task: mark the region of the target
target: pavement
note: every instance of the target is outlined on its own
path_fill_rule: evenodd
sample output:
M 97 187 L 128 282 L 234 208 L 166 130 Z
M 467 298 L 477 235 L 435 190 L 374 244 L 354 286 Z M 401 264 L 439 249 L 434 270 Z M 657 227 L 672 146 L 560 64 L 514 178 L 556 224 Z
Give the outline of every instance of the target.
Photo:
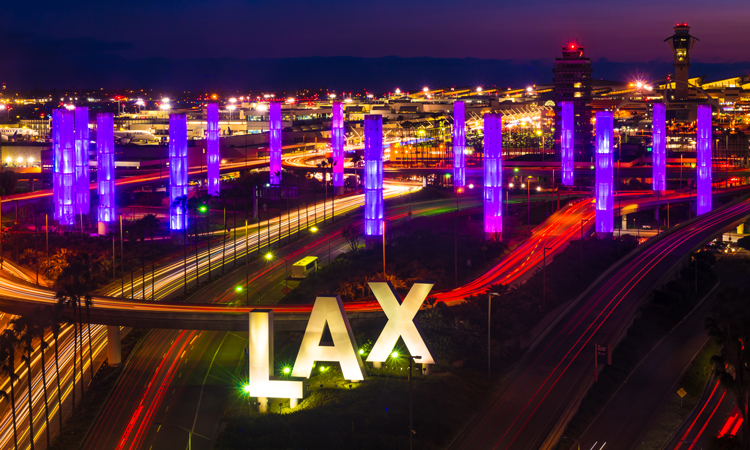
M 658 414 L 667 397 L 675 395 L 679 388 L 678 383 L 693 360 L 709 340 L 704 325 L 704 319 L 709 315 L 716 294 L 729 287 L 746 285 L 744 267 L 736 263 L 738 259 L 750 260 L 750 252 L 743 250 L 739 253 L 723 256 L 714 267 L 720 278 L 720 284 L 697 306 L 666 336 L 659 342 L 641 362 L 585 432 L 579 441 L 581 448 L 598 447 L 606 443 L 606 449 L 626 450 L 637 448 L 649 425 Z

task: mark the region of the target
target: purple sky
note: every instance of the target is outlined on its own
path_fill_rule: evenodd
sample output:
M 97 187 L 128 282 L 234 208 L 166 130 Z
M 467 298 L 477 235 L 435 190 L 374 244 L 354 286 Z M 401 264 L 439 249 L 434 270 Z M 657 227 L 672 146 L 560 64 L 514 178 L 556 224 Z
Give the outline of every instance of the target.
M 750 6 L 746 0 L 680 1 L 543 0 L 395 1 L 391 0 L 367 1 L 294 0 L 260 1 L 223 0 L 205 1 L 188 0 L 72 1 L 66 2 L 43 0 L 35 2 L 11 2 L 3 8 L 5 18 L 0 43 L 12 44 L 19 34 L 61 51 L 82 51 L 59 40 L 89 38 L 93 51 L 108 52 L 130 59 L 161 57 L 176 58 L 234 57 L 239 58 L 321 56 L 356 56 L 369 57 L 394 56 L 469 57 L 496 59 L 546 59 L 558 55 L 561 43 L 574 38 L 585 44 L 589 57 L 620 61 L 649 61 L 668 58 L 668 47 L 662 42 L 676 22 L 687 22 L 701 42 L 695 47 L 694 58 L 704 62 L 736 62 L 750 59 L 747 43 L 750 39 Z

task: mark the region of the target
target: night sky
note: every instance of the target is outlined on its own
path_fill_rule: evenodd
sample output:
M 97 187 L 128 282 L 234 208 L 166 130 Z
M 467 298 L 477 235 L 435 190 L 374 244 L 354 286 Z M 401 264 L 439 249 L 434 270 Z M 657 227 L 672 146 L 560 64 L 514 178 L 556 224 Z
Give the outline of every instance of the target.
M 654 72 L 656 77 L 668 69 L 669 50 L 663 39 L 670 35 L 675 22 L 687 22 L 700 40 L 693 54 L 694 61 L 704 64 L 701 74 L 722 75 L 723 71 L 750 70 L 750 22 L 750 4 L 745 0 L 694 1 L 588 1 L 526 0 L 513 2 L 480 0 L 468 1 L 343 1 L 133 0 L 120 2 L 102 1 L 41 1 L 33 2 L 9 2 L 2 7 L 4 20 L 0 33 L 3 61 L 0 65 L 0 80 L 17 87 L 113 87 L 137 84 L 180 88 L 247 88 L 250 83 L 270 88 L 299 87 L 320 83 L 339 89 L 378 88 L 426 83 L 475 84 L 505 84 L 529 82 L 549 82 L 551 62 L 565 42 L 573 39 L 585 45 L 588 56 L 603 64 L 597 77 L 624 79 L 630 75 L 620 70 Z M 392 56 L 403 58 L 431 57 L 437 60 L 383 59 L 378 75 L 358 73 L 372 68 L 374 62 L 360 59 L 300 60 L 287 58 L 340 57 L 377 58 Z M 483 61 L 469 60 L 464 68 L 446 58 L 476 58 Z M 332 69 L 319 71 L 321 61 L 330 63 Z M 639 62 L 638 68 L 618 63 Z M 350 73 L 349 77 L 335 73 L 339 69 Z

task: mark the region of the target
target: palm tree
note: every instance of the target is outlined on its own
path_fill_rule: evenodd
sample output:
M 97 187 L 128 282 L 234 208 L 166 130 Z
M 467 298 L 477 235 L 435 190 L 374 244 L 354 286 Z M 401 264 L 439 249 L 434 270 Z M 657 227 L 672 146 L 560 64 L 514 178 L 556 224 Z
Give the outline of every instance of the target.
M 76 307 L 78 310 L 78 321 L 80 325 L 81 337 L 80 369 L 82 384 L 82 402 L 84 397 L 83 388 L 83 330 L 82 309 L 84 305 L 86 309 L 87 318 L 89 345 L 89 352 L 91 375 L 93 380 L 93 361 L 92 346 L 90 328 L 90 307 L 92 303 L 91 293 L 95 287 L 95 279 L 100 272 L 101 262 L 93 260 L 89 253 L 80 253 L 72 258 L 69 264 L 63 271 L 58 279 L 58 285 L 62 288 L 58 295 L 58 302 L 61 299 L 69 299 L 73 306 L 73 318 L 75 322 Z
M 56 298 L 58 302 L 58 308 L 61 314 L 65 307 L 70 305 L 73 311 L 71 318 L 62 318 L 73 324 L 73 336 L 74 342 L 72 366 L 72 376 L 71 380 L 73 388 L 72 389 L 72 408 L 75 412 L 75 405 L 76 401 L 75 392 L 75 383 L 77 358 L 76 354 L 78 345 L 77 339 L 78 335 L 77 325 L 75 319 L 75 315 L 76 301 L 71 293 L 63 291 L 58 291 L 56 294 Z M 58 350 L 59 346 L 58 341 L 58 337 L 56 334 L 55 339 L 55 347 L 56 369 L 58 373 L 58 397 L 61 397 L 63 391 L 61 386 L 59 386 L 59 368 L 57 367 L 58 361 Z
M 58 392 L 58 412 L 60 432 L 60 443 L 61 449 L 63 444 L 63 427 L 62 388 L 60 379 L 59 362 L 59 341 L 58 341 L 61 328 L 62 319 L 61 316 L 61 308 L 58 304 L 54 306 L 51 306 L 46 309 L 49 319 L 49 323 L 54 340 L 55 358 L 55 369 Z M 73 409 L 75 409 L 75 392 L 73 389 Z
M 17 338 L 19 343 L 23 344 L 22 348 L 24 353 L 20 359 L 26 364 L 28 385 L 28 394 L 29 422 L 30 430 L 29 437 L 31 450 L 34 450 L 34 425 L 33 402 L 32 371 L 31 363 L 34 351 L 33 340 L 37 333 L 31 318 L 28 316 L 19 316 L 11 321 L 11 327 Z
M 45 410 L 46 435 L 47 441 L 47 449 L 51 448 L 51 444 L 49 420 L 48 398 L 46 374 L 46 367 L 45 350 L 49 347 L 45 339 L 45 334 L 51 323 L 52 317 L 49 313 L 48 309 L 35 308 L 31 316 L 34 326 L 40 340 L 41 360 L 42 368 L 41 372 L 43 385 L 43 391 Z
M 16 337 L 12 330 L 6 328 L 0 335 L 0 369 L 10 378 L 10 401 L 13 427 L 14 447 L 17 450 L 18 448 L 17 429 L 16 414 L 15 391 L 14 383 L 19 378 L 15 369 L 15 350 L 17 343 Z M 3 398 L 8 398 L 7 392 L 1 390 Z

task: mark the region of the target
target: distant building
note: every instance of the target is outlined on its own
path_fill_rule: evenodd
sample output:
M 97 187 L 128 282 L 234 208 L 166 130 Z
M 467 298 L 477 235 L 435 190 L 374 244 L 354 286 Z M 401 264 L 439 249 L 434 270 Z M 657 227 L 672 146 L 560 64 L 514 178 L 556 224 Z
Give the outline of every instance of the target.
M 678 24 L 674 27 L 674 35 L 664 39 L 669 45 L 673 53 L 674 59 L 675 76 L 674 95 L 674 100 L 684 100 L 688 99 L 690 90 L 688 85 L 689 79 L 690 55 L 693 47 L 698 39 L 689 34 L 690 28 L 686 23 Z
M 591 143 L 593 131 L 591 102 L 592 98 L 592 76 L 591 60 L 584 56 L 584 48 L 575 43 L 571 43 L 562 48 L 562 58 L 557 58 L 555 62 L 553 72 L 555 111 L 555 137 L 556 149 L 559 149 L 561 122 L 561 114 L 560 101 L 572 101 L 574 105 L 574 154 L 576 159 L 587 159 L 591 152 Z

